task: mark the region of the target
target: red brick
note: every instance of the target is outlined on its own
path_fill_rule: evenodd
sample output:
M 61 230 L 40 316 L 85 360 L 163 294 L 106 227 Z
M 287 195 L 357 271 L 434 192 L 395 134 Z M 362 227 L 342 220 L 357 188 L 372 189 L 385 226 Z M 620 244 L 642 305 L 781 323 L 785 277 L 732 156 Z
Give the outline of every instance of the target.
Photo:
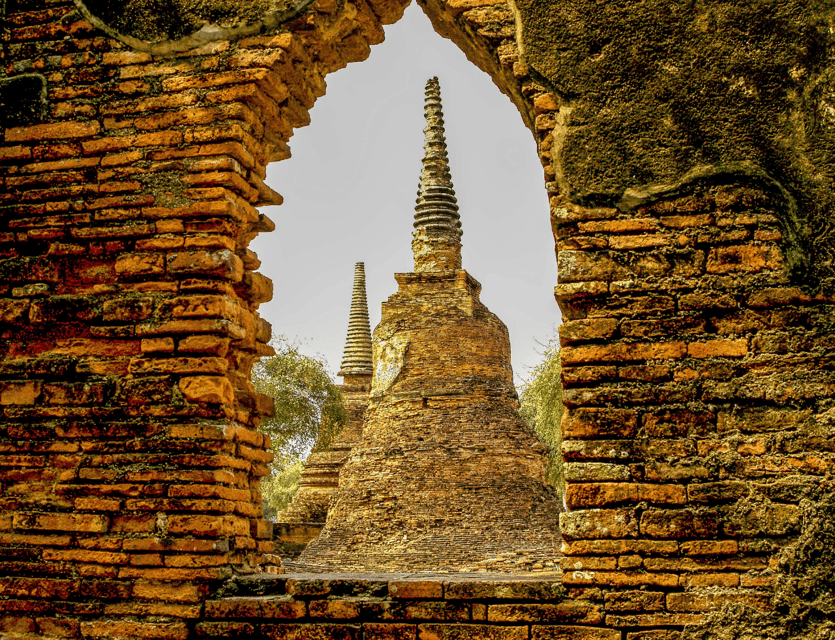
M 101 515 L 87 514 L 58 513 L 50 514 L 28 514 L 18 513 L 13 516 L 14 529 L 25 529 L 84 532 L 107 532 L 110 518 Z
M 688 356 L 696 358 L 719 357 L 744 357 L 748 352 L 747 339 L 744 338 L 735 340 L 716 340 L 690 343 L 687 348 Z
M 86 638 L 111 638 L 122 637 L 165 640 L 187 640 L 189 634 L 187 624 L 183 622 L 150 622 L 146 621 L 136 622 L 125 620 L 97 620 L 95 621 L 81 623 L 81 633 Z
M 667 359 L 680 359 L 685 356 L 687 348 L 686 344 L 679 342 L 668 342 L 666 343 L 620 343 L 612 345 L 572 347 L 566 347 L 561 350 L 561 360 L 564 365 L 598 362 L 618 362 L 640 360 Z
M 235 399 L 234 390 L 229 380 L 224 377 L 214 376 L 197 376 L 184 378 L 179 381 L 179 387 L 187 401 L 198 403 L 216 403 L 232 405 Z
M 63 122 L 42 124 L 6 129 L 5 136 L 7 142 L 40 141 L 52 139 L 63 140 L 70 138 L 84 138 L 96 135 L 101 128 L 98 122 L 93 121 L 89 122 Z

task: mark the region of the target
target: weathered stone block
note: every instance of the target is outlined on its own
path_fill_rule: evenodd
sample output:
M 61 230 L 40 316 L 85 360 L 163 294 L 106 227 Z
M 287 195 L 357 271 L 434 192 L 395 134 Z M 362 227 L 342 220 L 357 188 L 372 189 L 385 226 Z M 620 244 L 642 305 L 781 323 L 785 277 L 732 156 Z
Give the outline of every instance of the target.
M 589 509 L 560 514 L 560 529 L 564 537 L 570 539 L 589 539 L 638 537 L 638 522 L 635 511 L 629 510 L 601 509 Z
M 188 402 L 204 403 L 231 404 L 234 402 L 234 391 L 230 382 L 225 377 L 213 376 L 195 376 L 181 379 L 179 382 L 179 388 Z
M 643 513 L 641 517 L 641 533 L 652 538 L 707 538 L 715 536 L 719 530 L 719 520 L 717 512 L 707 511 L 698 512 L 690 510 L 676 511 L 652 510 Z
M 429 624 L 420 624 L 418 628 L 418 640 L 527 640 L 528 635 L 526 627 L 508 627 L 471 624 L 451 625 Z
M 636 435 L 638 427 L 638 414 L 634 411 L 618 409 L 611 409 L 587 408 L 572 408 L 564 412 L 561 422 L 562 435 L 564 439 L 579 438 L 621 437 L 630 438 Z
M 184 276 L 204 276 L 217 277 L 237 282 L 241 281 L 243 274 L 243 264 L 240 258 L 229 250 L 221 250 L 216 252 L 194 251 L 169 254 L 167 258 L 167 270 L 169 274 Z

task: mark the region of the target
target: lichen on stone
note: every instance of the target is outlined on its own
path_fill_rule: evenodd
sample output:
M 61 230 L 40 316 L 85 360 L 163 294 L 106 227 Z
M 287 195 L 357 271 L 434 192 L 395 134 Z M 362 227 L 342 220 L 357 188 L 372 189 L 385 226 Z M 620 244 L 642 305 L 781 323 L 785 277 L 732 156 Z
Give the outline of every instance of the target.
M 707 614 L 703 622 L 685 630 L 682 640 L 831 640 L 835 635 L 835 492 L 830 490 L 820 501 L 803 500 L 800 504 L 802 530 L 796 542 L 783 549 L 777 558 L 778 572 L 773 584 L 772 611 L 764 612 L 742 604 L 725 604 L 721 609 Z

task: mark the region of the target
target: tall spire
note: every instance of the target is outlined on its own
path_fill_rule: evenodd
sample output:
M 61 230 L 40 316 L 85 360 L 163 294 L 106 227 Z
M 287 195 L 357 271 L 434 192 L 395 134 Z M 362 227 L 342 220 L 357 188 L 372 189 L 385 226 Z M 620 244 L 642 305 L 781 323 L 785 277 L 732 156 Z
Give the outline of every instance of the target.
M 369 375 L 373 374 L 372 357 L 372 343 L 366 293 L 364 262 L 357 262 L 355 266 L 353 292 L 346 342 L 339 376 L 352 375 Z
M 426 121 L 424 155 L 415 210 L 413 250 L 415 257 L 415 272 L 461 269 L 460 240 L 462 234 L 457 202 L 448 164 L 439 82 L 436 76 L 427 81 L 425 91 L 425 117 Z

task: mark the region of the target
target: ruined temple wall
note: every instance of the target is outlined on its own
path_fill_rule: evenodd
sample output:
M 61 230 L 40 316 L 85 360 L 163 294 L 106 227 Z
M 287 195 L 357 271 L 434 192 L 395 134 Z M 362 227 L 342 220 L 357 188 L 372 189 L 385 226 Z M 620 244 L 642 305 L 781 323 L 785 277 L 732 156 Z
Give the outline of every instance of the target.
M 286 142 L 295 127 L 309 123 L 307 111 L 324 91 L 324 74 L 368 55 L 369 45 L 382 40 L 381 20 L 368 5 L 320 6 L 288 31 L 216 43 L 177 56 L 157 57 L 130 49 L 88 25 L 70 3 L 5 3 L 3 62 L 5 75 L 39 72 L 46 81 L 46 112 L 18 122 L 6 111 L 0 158 L 0 443 L 0 532 L 0 634 L 183 637 L 212 585 L 236 572 L 253 572 L 272 547 L 270 524 L 261 518 L 259 478 L 267 473 L 269 440 L 255 430 L 260 416 L 271 410 L 271 400 L 256 395 L 248 379 L 253 358 L 268 352 L 269 326 L 257 316 L 258 304 L 271 298 L 271 282 L 256 272 L 259 262 L 246 245 L 258 233 L 274 227 L 255 207 L 282 200 L 263 183 L 267 162 L 289 156 Z M 403 9 L 379 3 L 378 11 L 388 20 Z
M 271 289 L 245 245 L 272 224 L 253 207 L 279 198 L 262 184 L 266 162 L 284 157 L 291 128 L 303 125 L 326 74 L 364 56 L 403 7 L 381 3 L 342 5 L 320 2 L 282 31 L 161 58 L 137 52 L 91 28 L 68 2 L 5 2 L 2 79 L 39 72 L 47 83 L 46 111 L 32 122 L 4 122 L 0 161 L 0 369 L 1 631 L 6 634 L 183 638 L 207 615 L 223 637 L 223 618 L 262 615 L 263 599 L 215 609 L 205 603 L 212 583 L 254 564 L 269 547 L 269 527 L 258 518 L 257 478 L 265 469 L 267 443 L 252 428 L 268 406 L 247 384 L 248 367 L 270 334 L 255 312 Z M 795 265 L 812 255 L 801 231 L 827 222 L 803 220 L 774 183 L 751 174 L 688 183 L 649 198 L 581 207 L 565 199 L 560 128 L 570 111 L 534 79 L 517 46 L 513 8 L 500 2 L 427 2 L 435 27 L 452 37 L 511 96 L 537 137 L 558 241 L 567 413 L 564 428 L 569 513 L 562 518 L 565 583 L 574 598 L 592 599 L 600 614 L 571 626 L 559 609 L 527 607 L 524 633 L 544 638 L 679 638 L 683 628 L 729 602 L 767 611 L 786 566 L 778 552 L 813 520 L 817 501 L 832 490 L 832 280 L 798 276 Z M 346 625 L 348 637 L 419 637 L 415 615 L 437 637 L 514 637 L 507 620 L 484 621 L 485 609 L 433 613 L 439 606 L 383 614 L 395 630 L 357 623 L 367 610 L 351 602 L 316 619 Z M 279 624 L 298 625 L 298 604 L 269 609 Z M 645 144 L 651 137 L 608 132 L 612 140 Z M 816 122 L 796 131 L 826 131 Z
M 565 585 L 635 588 L 635 612 L 617 618 L 623 626 L 680 626 L 698 622 L 702 605 L 671 606 L 682 597 L 701 599 L 702 603 L 739 602 L 768 609 L 769 587 L 776 577 L 777 551 L 794 540 L 801 529 L 801 500 L 816 500 L 832 488 L 829 479 L 833 462 L 831 435 L 835 377 L 832 372 L 832 288 L 814 290 L 791 280 L 786 262 L 785 211 L 779 195 L 763 189 L 712 183 L 695 185 L 688 197 L 654 198 L 633 208 L 585 209 L 554 201 L 553 220 L 558 239 L 561 284 L 556 289 L 566 319 L 560 330 L 566 411 L 562 424 L 569 513 L 562 515 Z
M 276 540 L 293 539 L 292 556 L 301 551 L 298 540 L 304 540 L 305 544 L 318 534 L 325 522 L 331 498 L 339 483 L 339 475 L 352 449 L 359 441 L 362 435 L 363 419 L 367 408 L 370 389 L 370 376 L 350 376 L 351 384 L 340 385 L 347 416 L 346 423 L 332 441 L 324 446 L 319 442 L 305 461 L 299 482 L 299 487 L 288 507 L 277 515 Z

